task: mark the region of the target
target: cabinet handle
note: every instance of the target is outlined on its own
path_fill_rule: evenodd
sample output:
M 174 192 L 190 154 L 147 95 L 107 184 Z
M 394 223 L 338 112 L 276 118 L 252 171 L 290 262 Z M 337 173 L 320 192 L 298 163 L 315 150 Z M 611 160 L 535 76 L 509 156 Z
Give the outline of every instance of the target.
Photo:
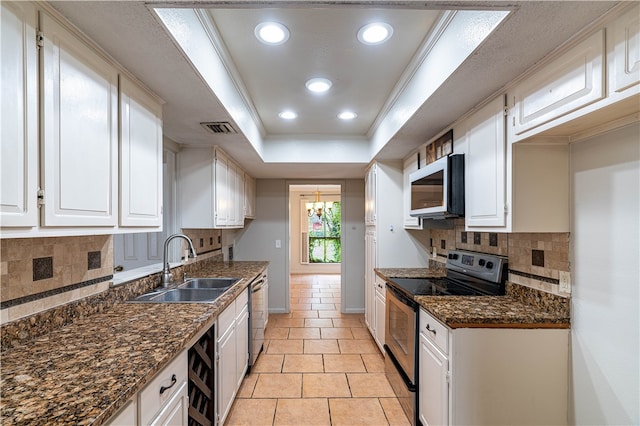
M 436 330 L 430 328 L 430 324 L 427 324 L 426 326 L 426 330 L 434 334 L 435 337 L 436 334 Z
M 161 386 L 159 394 L 161 395 L 166 391 L 171 388 L 177 383 L 177 379 L 175 374 L 173 374 L 171 378 L 171 385 L 167 386 Z

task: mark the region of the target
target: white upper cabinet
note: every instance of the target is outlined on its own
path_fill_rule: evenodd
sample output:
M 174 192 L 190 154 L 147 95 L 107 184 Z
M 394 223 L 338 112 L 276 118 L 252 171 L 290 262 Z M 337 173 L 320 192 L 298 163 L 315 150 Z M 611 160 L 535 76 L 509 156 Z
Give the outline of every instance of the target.
M 252 177 L 245 173 L 244 178 L 244 218 L 254 219 L 256 211 L 256 180 Z
M 377 164 L 373 163 L 369 168 L 366 173 L 365 178 L 365 225 L 376 225 L 376 176 Z
M 464 134 L 464 141 L 457 141 L 466 144 L 465 167 L 465 229 L 487 232 L 569 232 L 569 154 L 568 145 L 560 143 L 550 143 L 545 139 L 532 138 L 530 143 L 509 143 L 505 142 L 504 119 L 504 96 L 499 96 L 457 125 L 460 134 Z
M 118 164 L 117 160 L 118 144 L 118 71 L 76 36 L 47 14 L 41 12 L 40 21 L 44 41 L 41 49 L 42 83 L 42 137 L 43 157 L 41 161 L 44 201 L 42 208 L 42 226 L 116 226 L 117 219 Z
M 613 23 L 614 57 L 614 63 L 611 77 L 613 81 L 612 90 L 616 92 L 620 92 L 625 90 L 640 83 L 640 7 L 637 3 L 636 6 L 631 9 Z
M 2 177 L 0 181 L 0 227 L 34 227 L 38 225 L 37 193 L 38 189 L 38 100 L 37 85 L 38 81 L 36 33 L 37 12 L 32 4 L 24 2 L 10 2 L 4 1 L 0 3 L 1 77 L 1 99 L 0 134 L 1 151 L 0 162 Z
M 467 119 L 464 123 L 467 146 L 467 152 L 465 158 L 465 221 L 467 226 L 492 226 L 501 227 L 505 225 L 505 197 L 506 193 L 505 178 L 506 165 L 505 148 L 505 133 L 504 96 L 499 96 Z
M 418 162 L 420 158 L 418 153 L 409 156 L 404 162 L 403 175 L 403 225 L 405 229 L 422 229 L 422 222 L 420 218 L 410 216 L 411 206 L 411 187 L 410 174 L 413 172 L 418 170 Z
M 182 222 L 181 227 L 186 228 L 241 228 L 244 224 L 244 210 L 245 206 L 244 187 L 244 171 L 227 156 L 223 151 L 217 148 L 185 148 L 178 155 L 178 183 L 179 187 Z
M 120 226 L 143 226 L 158 227 L 162 225 L 162 157 L 163 153 L 162 136 L 161 105 L 150 95 L 126 78 L 120 75 Z
M 513 88 L 509 95 L 513 98 L 513 112 L 510 125 L 511 132 L 515 135 L 519 135 L 527 131 L 605 97 L 605 66 L 604 55 L 605 47 L 604 30 L 600 30 L 589 37 L 542 68 Z

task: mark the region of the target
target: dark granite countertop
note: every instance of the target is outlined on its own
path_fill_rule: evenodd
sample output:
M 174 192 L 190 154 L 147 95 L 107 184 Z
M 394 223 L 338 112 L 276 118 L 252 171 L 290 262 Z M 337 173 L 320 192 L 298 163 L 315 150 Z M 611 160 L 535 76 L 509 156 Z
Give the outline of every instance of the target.
M 0 398 L 0 423 L 4 425 L 22 424 L 47 424 L 100 425 L 116 412 L 194 339 L 203 333 L 213 321 L 248 285 L 252 279 L 266 269 L 268 262 L 215 262 L 198 272 L 200 277 L 236 277 L 243 278 L 213 303 L 156 304 L 152 303 L 117 303 L 103 312 L 84 318 L 1 353 Z
M 443 323 L 452 328 L 570 328 L 569 306 L 568 299 L 531 289 L 507 282 L 506 296 L 415 296 L 414 300 L 423 308 Z M 432 270 L 425 268 L 380 268 L 375 271 L 383 279 L 393 281 L 393 278 L 419 278 L 440 277 L 446 275 L 445 270 Z

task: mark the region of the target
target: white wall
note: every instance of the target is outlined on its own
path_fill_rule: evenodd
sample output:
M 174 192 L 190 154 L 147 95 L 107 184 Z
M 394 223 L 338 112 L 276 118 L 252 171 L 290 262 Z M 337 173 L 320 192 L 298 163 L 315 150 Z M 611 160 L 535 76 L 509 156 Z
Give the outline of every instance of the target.
M 640 132 L 637 124 L 571 145 L 572 230 L 571 235 L 573 292 L 572 296 L 571 343 L 572 384 L 569 421 L 574 424 L 640 424 L 640 263 L 640 171 Z
M 269 312 L 287 312 L 289 308 L 289 261 L 287 253 L 288 222 L 288 182 L 283 179 L 257 179 L 256 219 L 245 222 L 245 228 L 238 231 L 235 237 L 234 256 L 236 260 L 266 260 L 270 262 L 269 271 Z M 342 285 L 342 309 L 346 312 L 364 312 L 364 180 L 343 180 L 342 185 L 343 240 Z M 282 240 L 281 248 L 275 248 L 275 240 Z

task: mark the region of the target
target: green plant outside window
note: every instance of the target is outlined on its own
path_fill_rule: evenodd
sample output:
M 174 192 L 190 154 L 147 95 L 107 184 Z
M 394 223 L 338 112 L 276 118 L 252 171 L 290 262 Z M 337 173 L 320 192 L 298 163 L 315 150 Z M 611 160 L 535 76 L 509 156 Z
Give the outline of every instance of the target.
M 339 202 L 321 202 L 315 204 L 315 208 L 308 220 L 309 250 L 309 263 L 341 263 L 341 206 Z

